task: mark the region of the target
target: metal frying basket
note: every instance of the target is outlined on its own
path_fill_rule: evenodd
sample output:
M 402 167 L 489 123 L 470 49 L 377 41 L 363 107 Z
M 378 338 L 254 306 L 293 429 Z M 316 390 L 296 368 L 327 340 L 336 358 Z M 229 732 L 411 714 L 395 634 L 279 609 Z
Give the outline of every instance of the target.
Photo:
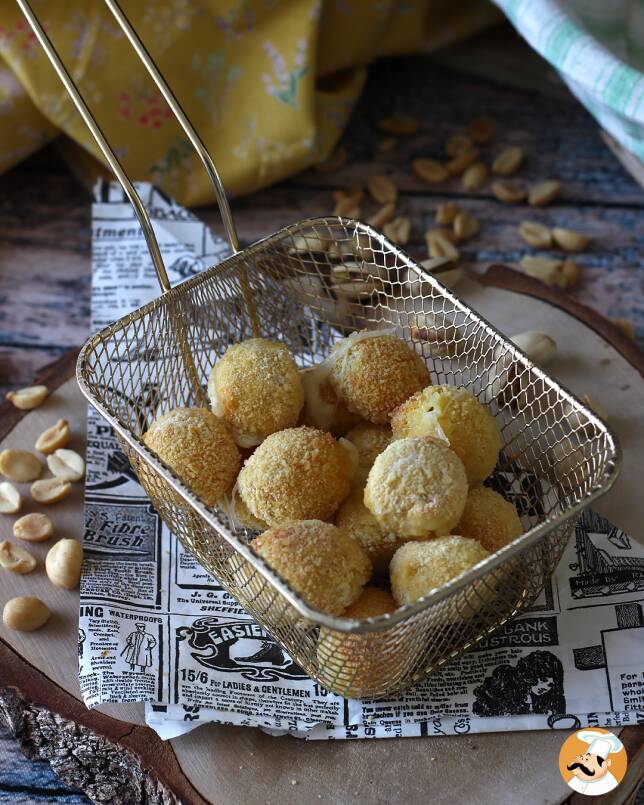
M 115 0 L 105 0 L 195 146 L 211 177 L 235 255 L 171 290 L 147 212 L 26 0 L 18 2 L 133 204 L 143 228 L 163 292 L 160 297 L 94 335 L 81 350 L 77 373 L 80 389 L 115 430 L 132 465 L 162 518 L 185 546 L 316 681 L 326 688 L 351 697 L 382 697 L 413 684 L 486 637 L 534 601 L 558 563 L 576 518 L 583 508 L 609 489 L 618 474 L 619 449 L 613 434 L 597 416 L 539 368 L 475 312 L 373 228 L 341 217 L 311 219 L 293 225 L 239 252 L 230 210 L 211 158 Z M 213 365 L 230 344 L 255 334 L 284 341 L 303 368 L 325 358 L 335 340 L 364 327 L 392 328 L 425 359 L 434 382 L 463 385 L 493 411 L 502 433 L 502 458 L 492 479 L 517 503 L 526 533 L 458 579 L 390 615 L 359 621 L 334 617 L 312 609 L 246 545 L 253 532 L 238 528 L 221 509 L 207 507 L 141 440 L 146 429 L 161 413 L 178 406 L 207 406 L 204 384 Z

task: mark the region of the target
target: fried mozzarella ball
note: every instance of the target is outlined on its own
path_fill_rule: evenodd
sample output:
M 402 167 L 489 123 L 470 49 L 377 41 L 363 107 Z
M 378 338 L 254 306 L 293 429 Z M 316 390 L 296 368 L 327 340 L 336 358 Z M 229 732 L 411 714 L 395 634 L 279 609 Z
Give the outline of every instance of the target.
M 524 530 L 520 519 L 514 505 L 492 489 L 482 486 L 471 489 L 468 495 L 462 517 L 456 529 L 458 533 L 478 540 L 486 550 L 494 553 L 504 547 L 522 534 Z
M 380 334 L 376 331 L 363 331 L 351 335 L 336 344 L 329 359 L 332 363 L 331 380 L 334 388 L 349 410 L 376 424 L 387 424 L 392 411 L 411 395 L 429 383 L 429 372 L 424 362 L 405 341 L 391 334 Z
M 210 507 L 231 490 L 241 463 L 241 455 L 225 422 L 205 408 L 176 408 L 162 415 L 153 422 L 143 437 L 144 443 L 160 457 L 176 474 L 187 485 Z M 148 480 L 144 471 L 140 477 L 145 488 Z
M 329 432 L 336 436 L 340 436 L 344 434 L 361 420 L 360 416 L 349 411 L 334 389 L 329 376 L 330 368 L 325 363 L 303 370 L 301 374 L 305 398 L 302 421 L 306 425 L 310 425 Z
M 323 612 L 337 616 L 358 599 L 372 572 L 371 563 L 366 553 L 359 544 L 335 526 L 315 519 L 290 522 L 271 528 L 250 542 L 250 546 L 310 606 Z
M 411 604 L 464 573 L 491 555 L 477 540 L 456 535 L 450 535 L 428 541 L 420 542 L 408 542 L 396 551 L 390 565 L 390 576 L 393 599 L 400 605 Z
M 270 434 L 296 425 L 304 402 L 304 393 L 298 367 L 285 345 L 275 341 L 259 338 L 253 338 L 230 346 L 214 366 L 208 379 L 208 394 L 213 412 L 222 417 L 229 426 L 237 444 L 242 447 L 251 447 L 259 444 Z
M 464 464 L 469 485 L 476 485 L 489 476 L 497 463 L 501 444 L 499 429 L 491 412 L 465 389 L 447 385 L 429 386 L 416 393 L 400 405 L 393 414 L 391 420 L 393 435 L 395 439 L 412 436 L 432 436 L 445 439 Z
M 402 670 L 400 662 L 387 661 L 387 649 L 388 635 L 376 632 L 364 634 L 337 632 L 321 627 L 317 650 L 320 682 L 335 692 L 348 698 L 363 698 L 381 694 L 395 685 L 395 677 L 400 675 Z M 389 592 L 373 587 L 365 587 L 357 600 L 342 613 L 342 617 L 359 620 L 381 616 L 392 612 L 398 607 Z
M 358 457 L 358 466 L 355 479 L 356 484 L 364 486 L 370 470 L 377 456 L 388 446 L 392 439 L 392 432 L 390 427 L 385 425 L 377 425 L 370 423 L 360 423 L 347 432 L 345 438 L 357 447 Z
M 408 538 L 425 539 L 449 533 L 459 521 L 464 508 L 468 489 L 466 475 L 462 462 L 444 441 L 430 437 L 413 437 L 395 440 L 376 459 L 368 477 L 364 495 L 364 503 L 383 528 Z
M 354 490 L 340 506 L 335 519 L 336 525 L 349 535 L 358 541 L 366 551 L 371 560 L 376 574 L 386 574 L 391 559 L 396 549 L 409 538 L 403 538 L 381 526 L 376 518 L 365 506 L 363 500 L 364 490 L 360 488 Z
M 238 477 L 237 488 L 241 499 L 252 516 L 273 526 L 292 520 L 330 519 L 351 489 L 353 465 L 349 452 L 328 433 L 308 426 L 283 430 L 268 436 L 246 461 Z

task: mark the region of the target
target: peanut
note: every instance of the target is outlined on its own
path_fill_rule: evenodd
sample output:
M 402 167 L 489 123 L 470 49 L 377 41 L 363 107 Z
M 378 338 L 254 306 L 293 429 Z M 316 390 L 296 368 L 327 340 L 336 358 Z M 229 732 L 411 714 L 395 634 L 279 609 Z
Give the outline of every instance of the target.
M 561 270 L 562 280 L 561 284 L 565 289 L 570 288 L 575 286 L 578 282 L 581 275 L 581 271 L 579 265 L 573 260 L 568 258 L 563 262 Z
M 19 512 L 22 506 L 22 497 L 18 490 L 9 482 L 2 482 L 0 485 L 0 513 L 5 514 L 14 514 Z
M 56 586 L 71 590 L 77 587 L 79 583 L 83 554 L 83 549 L 80 543 L 74 539 L 65 538 L 60 540 L 48 551 L 45 562 L 46 573 L 52 583 Z
M 298 253 L 325 252 L 328 250 L 330 243 L 328 239 L 311 233 L 306 235 L 298 235 L 293 238 L 293 244 L 289 251 L 290 254 Z
M 463 271 L 453 260 L 443 257 L 441 258 L 429 258 L 420 262 L 420 265 L 435 276 L 447 287 L 452 289 L 459 283 L 463 276 Z
M 528 203 L 532 206 L 544 206 L 550 203 L 559 195 L 561 188 L 561 183 L 556 180 L 545 180 L 530 187 L 528 195 Z
M 12 449 L 5 449 L 0 454 L 0 473 L 4 475 L 11 480 L 18 483 L 23 483 L 32 481 L 38 478 L 42 474 L 43 466 L 36 456 L 27 451 Z
M 552 230 L 552 233 L 555 243 L 564 250 L 570 252 L 579 252 L 584 250 L 588 244 L 588 236 L 583 233 L 574 230 L 557 227 Z
M 64 448 L 71 438 L 71 433 L 68 421 L 61 418 L 52 426 L 40 434 L 35 444 L 35 449 L 45 454 L 49 454 L 60 448 Z
M 405 216 L 401 216 L 385 224 L 383 228 L 383 233 L 395 243 L 399 245 L 405 245 L 409 240 L 411 225 L 410 219 Z
M 446 202 L 438 205 L 435 221 L 440 225 L 451 225 L 460 210 L 458 206 L 451 202 Z
M 525 242 L 537 248 L 550 248 L 552 245 L 552 233 L 548 227 L 538 222 L 525 220 L 521 222 L 518 228 L 520 235 Z
M 484 116 L 480 116 L 471 121 L 468 128 L 469 134 L 473 141 L 479 144 L 486 144 L 492 139 L 493 133 L 493 124 L 489 118 Z
M 545 333 L 534 331 L 528 331 L 511 336 L 511 341 L 515 344 L 532 360 L 541 366 L 547 365 L 552 359 L 556 352 L 556 343 L 554 339 Z
M 426 240 L 430 257 L 436 258 L 445 257 L 455 261 L 459 260 L 459 251 L 450 240 L 448 234 L 441 230 L 435 229 L 425 233 Z
M 13 527 L 13 534 L 15 538 L 30 542 L 42 542 L 47 540 L 53 535 L 54 531 L 52 520 L 46 514 L 33 512 L 25 515 L 14 522 Z
M 561 285 L 561 275 L 562 261 L 536 256 L 524 256 L 521 260 L 521 265 L 524 269 L 527 275 L 538 279 L 549 285 Z
M 40 628 L 49 620 L 51 613 L 47 606 L 39 598 L 28 596 L 19 596 L 8 601 L 5 605 L 3 611 L 3 622 L 7 628 L 18 631 L 34 631 Z
M 446 181 L 449 175 L 447 168 L 442 164 L 432 159 L 419 158 L 412 161 L 412 167 L 417 177 L 426 182 L 432 184 L 440 183 Z
M 14 391 L 10 391 L 6 394 L 6 398 L 16 407 L 22 410 L 31 410 L 41 405 L 49 393 L 48 387 L 44 385 L 37 385 L 28 387 Z
M 68 496 L 71 491 L 71 482 L 58 478 L 50 478 L 41 480 L 34 482 L 31 487 L 31 494 L 33 499 L 37 502 L 48 505 L 58 502 Z
M 467 135 L 460 133 L 452 134 L 447 141 L 445 150 L 447 155 L 451 157 L 454 157 L 465 151 L 470 151 L 473 147 L 472 140 Z
M 391 134 L 402 135 L 411 135 L 417 133 L 419 126 L 418 121 L 413 117 L 402 115 L 393 115 L 378 121 L 377 126 L 380 130 Z
M 481 188 L 487 179 L 488 171 L 487 166 L 482 162 L 476 162 L 465 170 L 462 177 L 462 184 L 465 189 L 470 190 L 475 190 Z
M 36 566 L 36 560 L 34 556 L 25 549 L 19 546 L 13 544 L 7 540 L 3 540 L 0 544 L 0 566 L 12 573 L 21 574 L 26 574 L 32 572 Z
M 397 189 L 394 183 L 387 177 L 383 175 L 373 175 L 367 182 L 367 187 L 374 200 L 381 204 L 395 203 L 397 198 Z
M 513 146 L 505 149 L 496 157 L 492 165 L 492 169 L 493 173 L 503 176 L 509 176 L 515 173 L 518 169 L 523 161 L 524 155 L 523 150 L 519 147 Z
M 460 175 L 471 165 L 479 160 L 480 154 L 479 149 L 473 148 L 469 150 L 460 152 L 447 163 L 447 169 L 450 175 Z
M 393 203 L 389 203 L 381 207 L 368 221 L 369 224 L 374 227 L 379 229 L 392 220 L 395 214 L 395 206 Z
M 479 232 L 479 221 L 474 217 L 465 211 L 461 211 L 457 215 L 453 223 L 453 230 L 458 242 L 474 237 Z
M 519 203 L 525 199 L 526 195 L 525 189 L 517 182 L 513 180 L 496 180 L 491 186 L 493 193 L 498 200 L 507 203 Z

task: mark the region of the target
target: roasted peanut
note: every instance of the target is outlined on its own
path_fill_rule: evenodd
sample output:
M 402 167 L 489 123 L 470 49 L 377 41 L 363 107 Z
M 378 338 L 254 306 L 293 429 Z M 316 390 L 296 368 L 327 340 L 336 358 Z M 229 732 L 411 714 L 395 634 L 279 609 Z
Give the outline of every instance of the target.
M 479 230 L 479 221 L 474 217 L 465 211 L 461 211 L 457 215 L 453 223 L 453 230 L 458 242 L 463 241 L 475 236 Z
M 438 206 L 435 220 L 440 225 L 451 225 L 453 222 L 460 209 L 457 205 L 451 202 L 445 202 Z
M 550 229 L 546 226 L 538 222 L 525 220 L 521 222 L 518 228 L 520 235 L 525 242 L 537 248 L 550 248 L 552 244 L 552 234 Z
M 0 544 L 0 566 L 12 573 L 21 574 L 26 574 L 32 572 L 36 566 L 36 560 L 34 556 L 25 549 L 19 546 L 13 544 L 7 540 L 3 540 Z
M 464 188 L 468 190 L 475 190 L 481 188 L 487 179 L 488 171 L 487 166 L 482 162 L 477 162 L 467 168 L 463 174 L 461 181 Z
M 486 144 L 492 139 L 493 133 L 493 126 L 492 122 L 488 117 L 480 116 L 471 121 L 468 128 L 469 134 L 473 141 L 480 144 Z
M 491 186 L 493 193 L 498 200 L 507 203 L 519 203 L 525 199 L 526 195 L 526 191 L 519 183 L 514 180 L 496 180 Z
M 445 257 L 457 261 L 459 257 L 459 251 L 453 244 L 449 238 L 449 234 L 441 230 L 431 230 L 425 233 L 426 240 L 430 257 L 436 258 Z
M 83 557 L 83 549 L 80 543 L 74 539 L 65 538 L 60 540 L 48 551 L 45 562 L 46 573 L 52 583 L 57 586 L 70 590 L 76 588 L 79 584 L 81 568 Z
M 409 240 L 411 225 L 410 219 L 405 216 L 400 216 L 385 224 L 383 228 L 383 233 L 395 243 L 399 245 L 405 245 Z
M 426 182 L 432 184 L 440 183 L 446 181 L 449 175 L 447 168 L 442 164 L 432 159 L 420 158 L 412 161 L 412 167 L 417 177 Z
M 374 200 L 381 204 L 395 203 L 397 196 L 397 189 L 394 183 L 387 177 L 383 175 L 372 175 L 367 182 L 367 187 Z
M 30 542 L 42 542 L 47 540 L 53 535 L 54 531 L 52 520 L 46 514 L 34 512 L 24 515 L 13 523 L 13 534 L 15 538 Z
M 18 631 L 34 631 L 40 628 L 49 620 L 51 613 L 47 606 L 39 598 L 28 596 L 20 596 L 10 600 L 4 605 L 3 614 L 3 622 L 7 628 Z
M 554 339 L 545 333 L 534 331 L 528 331 L 511 336 L 511 341 L 517 345 L 530 359 L 541 366 L 547 365 L 552 359 L 556 352 L 556 343 Z
M 559 260 L 529 255 L 531 256 L 524 256 L 521 260 L 521 265 L 524 269 L 527 275 L 538 279 L 549 285 L 562 285 L 562 279 L 561 275 L 562 261 Z
M 49 393 L 46 385 L 37 385 L 28 387 L 14 391 L 10 391 L 6 394 L 6 398 L 16 407 L 22 410 L 31 410 L 41 405 Z
M 449 161 L 446 166 L 448 173 L 455 176 L 461 174 L 471 165 L 479 160 L 480 154 L 479 150 L 475 148 L 468 149 L 470 150 L 460 152 Z
M 52 426 L 40 434 L 35 444 L 35 449 L 45 454 L 53 453 L 57 449 L 65 447 L 70 440 L 71 434 L 68 421 L 61 418 Z
M 503 176 L 509 176 L 515 173 L 518 169 L 523 161 L 524 155 L 523 151 L 520 147 L 512 146 L 501 151 L 492 164 L 492 169 L 493 173 Z
M 309 253 L 326 252 L 330 244 L 328 238 L 317 236 L 312 233 L 305 235 L 299 235 L 294 237 L 292 246 L 289 250 L 290 254 L 299 253 Z
M 588 244 L 588 235 L 574 230 L 557 227 L 552 230 L 552 233 L 555 243 L 564 250 L 570 252 L 579 252 L 584 250 Z
M 30 487 L 32 498 L 37 502 L 48 505 L 58 502 L 68 496 L 71 491 L 71 482 L 59 478 L 50 478 L 36 481 Z
M 27 451 L 15 449 L 5 449 L 0 454 L 0 473 L 4 475 L 11 480 L 18 483 L 24 483 L 32 481 L 38 478 L 42 474 L 43 466 L 35 455 Z
M 0 513 L 5 514 L 14 514 L 19 512 L 22 506 L 22 497 L 18 490 L 9 482 L 2 482 L 0 485 Z
M 463 277 L 463 271 L 453 260 L 443 257 L 441 258 L 429 258 L 420 262 L 420 265 L 435 276 L 447 287 L 453 289 Z
M 578 264 L 570 258 L 568 258 L 562 262 L 561 275 L 562 279 L 561 283 L 563 288 L 570 288 L 575 286 L 578 282 L 581 276 L 581 270 Z
M 460 133 L 455 133 L 448 138 L 445 150 L 447 155 L 453 158 L 464 151 L 470 151 L 473 147 L 472 140 L 467 135 Z
M 545 180 L 530 187 L 528 194 L 528 203 L 532 206 L 544 206 L 550 203 L 559 195 L 561 188 L 561 183 L 556 180 Z
M 369 218 L 368 223 L 372 226 L 379 229 L 392 220 L 395 214 L 395 206 L 393 203 L 389 203 L 380 208 L 374 215 Z

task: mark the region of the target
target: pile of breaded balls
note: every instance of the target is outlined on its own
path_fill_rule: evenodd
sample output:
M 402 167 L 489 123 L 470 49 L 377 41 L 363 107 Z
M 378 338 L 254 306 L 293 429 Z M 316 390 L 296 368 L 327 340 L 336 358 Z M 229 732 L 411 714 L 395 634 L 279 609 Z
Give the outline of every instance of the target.
M 230 346 L 211 371 L 207 386 L 211 408 L 175 409 L 159 417 L 144 434 L 144 441 L 207 505 L 224 508 L 236 525 L 262 532 L 249 546 L 312 607 L 328 614 L 360 619 L 384 615 L 420 599 L 465 572 L 521 535 L 524 529 L 513 505 L 483 483 L 497 464 L 501 443 L 497 424 L 488 409 L 463 388 L 432 384 L 426 364 L 407 342 L 387 330 L 357 332 L 339 341 L 324 362 L 301 371 L 284 344 L 256 337 Z

